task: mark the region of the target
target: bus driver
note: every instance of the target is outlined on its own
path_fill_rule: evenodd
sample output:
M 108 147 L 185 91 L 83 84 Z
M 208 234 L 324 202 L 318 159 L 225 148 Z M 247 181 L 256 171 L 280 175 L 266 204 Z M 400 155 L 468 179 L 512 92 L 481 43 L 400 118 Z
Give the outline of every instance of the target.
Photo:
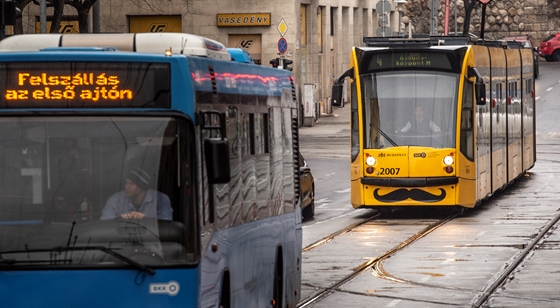
M 408 131 L 416 132 L 416 134 L 427 135 L 431 134 L 433 132 L 441 132 L 440 127 L 435 124 L 430 118 L 429 122 L 426 118 L 425 120 L 423 113 L 423 108 L 420 106 L 416 106 L 414 113 L 414 117 L 409 120 L 405 126 L 401 130 L 401 132 L 410 132 Z
M 136 167 L 129 171 L 125 180 L 124 190 L 114 194 L 107 201 L 102 213 L 100 220 L 114 219 L 119 217 L 123 219 L 141 219 L 145 217 L 161 219 L 162 220 L 172 220 L 172 216 L 173 210 L 171 206 L 169 197 L 162 193 L 149 188 L 151 180 L 151 176 L 140 168 Z

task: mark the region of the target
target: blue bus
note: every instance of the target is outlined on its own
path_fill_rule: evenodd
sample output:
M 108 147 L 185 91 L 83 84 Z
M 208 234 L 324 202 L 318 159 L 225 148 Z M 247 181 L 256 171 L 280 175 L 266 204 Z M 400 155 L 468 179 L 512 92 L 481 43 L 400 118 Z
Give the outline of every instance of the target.
M 136 34 L 49 34 L 13 36 L 0 41 L 0 237 L 0 296 L 4 307 L 44 307 L 64 305 L 70 307 L 295 307 L 300 297 L 302 233 L 299 187 L 297 107 L 294 81 L 290 72 L 234 61 L 223 44 L 203 37 L 181 33 L 140 33 Z

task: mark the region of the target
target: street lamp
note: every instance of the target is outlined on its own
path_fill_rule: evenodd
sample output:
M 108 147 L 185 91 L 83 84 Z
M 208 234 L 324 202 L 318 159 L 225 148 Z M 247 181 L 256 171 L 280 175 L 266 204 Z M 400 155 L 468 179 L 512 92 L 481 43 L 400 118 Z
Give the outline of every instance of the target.
M 398 13 L 398 36 L 401 36 L 401 21 L 402 15 L 403 5 L 407 3 L 407 0 L 393 0 L 393 2 L 394 4 L 395 2 Z

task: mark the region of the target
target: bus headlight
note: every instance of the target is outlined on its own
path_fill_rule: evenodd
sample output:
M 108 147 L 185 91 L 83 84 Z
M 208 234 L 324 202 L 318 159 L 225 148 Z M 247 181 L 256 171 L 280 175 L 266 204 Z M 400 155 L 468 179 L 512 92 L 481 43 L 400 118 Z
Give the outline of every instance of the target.
M 443 161 L 445 165 L 450 166 L 454 163 L 454 161 L 453 157 L 448 155 L 444 157 Z
M 369 155 L 366 159 L 366 163 L 368 166 L 372 166 L 374 165 L 376 161 L 374 157 L 370 156 Z

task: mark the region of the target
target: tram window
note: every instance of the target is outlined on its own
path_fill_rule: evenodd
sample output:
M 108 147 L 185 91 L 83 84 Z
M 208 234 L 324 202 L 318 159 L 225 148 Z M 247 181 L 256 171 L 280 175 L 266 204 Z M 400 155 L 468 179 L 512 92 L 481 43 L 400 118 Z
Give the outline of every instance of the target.
M 526 89 L 525 93 L 530 95 L 533 90 L 533 86 L 532 79 L 525 79 L 525 89 Z
M 495 115 L 496 113 L 496 122 L 499 123 L 500 119 L 499 112 L 500 114 L 500 107 L 502 103 L 502 84 L 500 83 L 498 84 L 496 84 L 495 91 L 495 104 L 493 104 L 493 107 L 496 108 Z
M 473 85 L 469 80 L 465 80 L 462 112 L 461 115 L 461 125 L 460 148 L 461 152 L 470 160 L 474 160 L 474 142 L 473 119 Z

